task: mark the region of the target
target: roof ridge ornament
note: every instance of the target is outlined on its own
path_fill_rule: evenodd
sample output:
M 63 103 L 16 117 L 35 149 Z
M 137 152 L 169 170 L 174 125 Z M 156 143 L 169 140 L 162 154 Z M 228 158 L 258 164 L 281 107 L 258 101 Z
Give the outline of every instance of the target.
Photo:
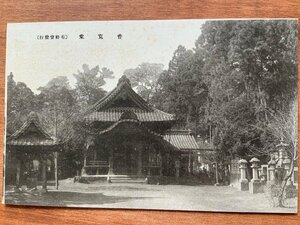
M 31 121 L 39 121 L 39 118 L 36 112 L 32 111 L 31 111 L 28 116 L 28 120 Z
M 118 86 L 124 83 L 128 84 L 131 88 L 131 83 L 129 79 L 128 79 L 126 75 L 121 75 L 123 76 L 119 79 L 118 84 Z

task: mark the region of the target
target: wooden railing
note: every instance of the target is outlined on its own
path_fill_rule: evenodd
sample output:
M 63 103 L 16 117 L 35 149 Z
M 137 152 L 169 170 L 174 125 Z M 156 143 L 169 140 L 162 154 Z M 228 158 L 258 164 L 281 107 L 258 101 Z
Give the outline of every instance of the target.
M 87 161 L 85 167 L 89 167 L 100 168 L 104 168 L 109 167 L 109 163 L 106 161 Z

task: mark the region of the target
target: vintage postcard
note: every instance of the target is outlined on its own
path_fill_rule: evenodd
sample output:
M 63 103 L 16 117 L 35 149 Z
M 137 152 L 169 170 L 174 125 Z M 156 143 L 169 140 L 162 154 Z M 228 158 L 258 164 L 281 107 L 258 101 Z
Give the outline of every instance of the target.
M 260 19 L 242 20 L 228 19 L 222 20 L 94 21 L 76 22 L 15 23 L 7 25 L 6 92 L 6 113 L 5 124 L 3 204 L 17 205 L 176 210 L 275 213 L 296 213 L 298 198 L 298 108 L 297 104 L 298 58 L 298 21 L 294 19 Z

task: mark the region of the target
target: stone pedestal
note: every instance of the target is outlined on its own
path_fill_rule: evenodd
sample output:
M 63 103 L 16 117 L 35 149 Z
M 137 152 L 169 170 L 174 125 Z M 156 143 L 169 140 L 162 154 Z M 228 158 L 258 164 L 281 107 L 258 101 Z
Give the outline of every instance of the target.
M 252 194 L 261 193 L 263 192 L 262 187 L 262 185 L 260 181 L 258 180 L 251 180 L 251 182 L 249 184 L 249 192 Z
M 247 179 L 243 179 L 245 180 L 240 180 L 239 186 L 238 187 L 240 191 L 248 191 L 249 189 L 249 183 Z

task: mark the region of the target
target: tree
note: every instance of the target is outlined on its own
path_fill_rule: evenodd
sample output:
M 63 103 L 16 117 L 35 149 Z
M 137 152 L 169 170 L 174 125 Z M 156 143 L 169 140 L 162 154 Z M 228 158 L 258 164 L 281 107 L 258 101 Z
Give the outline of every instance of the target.
M 102 88 L 105 83 L 105 79 L 108 79 L 115 78 L 111 75 L 114 73 L 105 67 L 100 70 L 98 65 L 89 70 L 89 66 L 85 63 L 82 67 L 82 71 L 78 70 L 77 74 L 73 74 L 76 79 L 76 84 L 75 89 L 77 97 L 77 100 L 83 109 L 93 104 L 100 99 L 106 94 L 106 91 Z
M 196 52 L 204 57 L 203 78 L 208 90 L 208 96 L 207 109 L 205 115 L 211 122 L 214 129 L 214 143 L 219 149 L 218 154 L 227 155 L 237 154 L 241 157 L 262 156 L 266 156 L 266 151 L 271 145 L 268 133 L 267 125 L 270 121 L 272 111 L 283 111 L 288 107 L 296 92 L 297 66 L 296 62 L 297 36 L 296 22 L 283 20 L 273 21 L 208 21 L 203 25 L 201 34 L 196 43 Z M 263 129 L 258 129 L 254 127 L 263 127 Z
M 290 109 L 288 113 L 284 112 L 277 112 L 272 114 L 271 121 L 268 125 L 268 128 L 270 132 L 275 138 L 278 142 L 283 139 L 287 145 L 286 149 L 288 156 L 291 160 L 290 167 L 288 173 L 286 173 L 282 182 L 279 194 L 279 206 L 283 207 L 284 205 L 283 200 L 284 202 L 284 193 L 288 181 L 294 173 L 295 162 L 296 163 L 298 159 L 298 103 L 296 98 L 291 104 L 289 108 Z
M 201 119 L 202 107 L 205 98 L 206 88 L 202 81 L 202 75 L 201 71 L 203 64 L 201 57 L 196 57 L 195 53 L 191 50 L 187 50 L 184 46 L 179 46 L 174 52 L 173 57 L 170 61 L 168 70 L 163 72 L 158 79 L 157 92 L 153 97 L 152 102 L 164 111 L 170 112 L 175 114 L 177 119 L 180 122 L 176 125 L 180 128 L 184 128 L 191 129 L 196 132 L 200 130 L 203 126 L 199 126 Z
M 7 126 L 8 132 L 14 132 L 14 130 L 20 127 L 23 123 L 31 111 L 34 111 L 36 107 L 36 101 L 34 93 L 31 90 L 25 83 L 21 82 L 15 82 L 12 73 L 9 74 L 7 81 Z
M 124 70 L 124 73 L 131 82 L 132 88 L 136 87 L 138 92 L 148 103 L 150 99 L 151 99 L 155 92 L 157 92 L 158 84 L 157 82 L 160 75 L 163 71 L 164 64 L 150 63 L 141 63 L 137 68 Z
M 68 141 L 71 137 L 73 120 L 79 112 L 76 101 L 74 92 L 71 88 L 68 81 L 67 77 L 59 76 L 51 80 L 43 87 L 39 87 L 40 94 L 37 95 L 37 103 L 39 107 L 39 112 L 44 122 L 48 129 L 52 131 L 52 133 L 55 137 L 59 138 L 64 141 Z
M 98 72 L 100 73 L 100 77 L 104 80 L 104 84 L 105 84 L 105 80 L 103 79 L 111 79 L 116 78 L 112 75 L 114 74 L 113 71 L 112 71 L 109 69 L 105 67 L 104 67 Z

